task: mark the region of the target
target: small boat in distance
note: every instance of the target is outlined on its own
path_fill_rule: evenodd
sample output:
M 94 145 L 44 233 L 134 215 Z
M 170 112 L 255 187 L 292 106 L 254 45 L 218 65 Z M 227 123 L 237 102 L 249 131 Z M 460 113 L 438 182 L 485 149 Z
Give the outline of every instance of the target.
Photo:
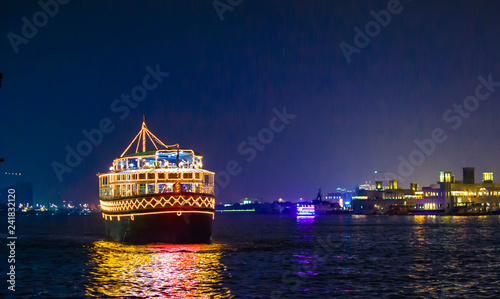
M 132 243 L 210 243 L 215 204 L 214 189 L 214 172 L 203 169 L 202 156 L 198 153 L 190 149 L 180 148 L 178 144 L 172 145 L 166 145 L 150 132 L 146 125 L 144 118 L 141 129 L 122 155 L 114 160 L 109 172 L 97 174 L 99 178 L 99 192 L 100 206 L 105 225 L 106 236 L 113 241 Z M 147 137 L 154 146 L 156 150 L 147 151 L 146 146 Z M 126 154 L 135 142 L 137 142 L 135 153 Z M 138 151 L 142 141 L 142 152 Z M 159 150 L 158 146 L 164 147 Z
M 313 204 L 311 204 L 297 203 L 297 217 L 305 217 L 303 216 L 314 217 L 316 214 L 315 209 L 315 205 Z

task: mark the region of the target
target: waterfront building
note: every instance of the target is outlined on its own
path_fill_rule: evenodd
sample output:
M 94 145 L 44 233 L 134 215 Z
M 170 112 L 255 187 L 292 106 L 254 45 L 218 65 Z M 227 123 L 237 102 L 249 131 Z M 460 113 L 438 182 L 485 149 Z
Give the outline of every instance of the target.
M 414 208 L 415 202 L 416 199 L 422 196 L 422 192 L 415 190 L 416 183 L 410 183 L 411 189 L 400 189 L 398 180 L 389 180 L 389 188 L 384 188 L 381 181 L 376 181 L 374 190 L 370 190 L 358 188 L 356 195 L 352 197 L 352 203 L 351 203 L 354 213 L 361 214 L 408 214 L 410 210 Z
M 337 192 L 329 193 L 325 196 L 325 200 L 329 202 L 342 209 L 349 209 L 351 206 L 352 196 L 357 194 L 354 191 L 350 190 L 338 190 L 341 188 L 337 188 Z
M 415 201 L 415 214 L 479 214 L 498 213 L 500 210 L 500 184 L 493 182 L 493 172 L 483 172 L 483 179 L 481 183 L 475 183 L 475 177 L 474 168 L 466 166 L 463 170 L 463 180 L 459 181 L 449 172 L 440 172 L 440 179 L 437 183 L 427 187 L 422 188 L 423 193 L 423 197 Z
M 453 215 L 485 214 L 500 213 L 500 184 L 493 182 L 493 172 L 483 172 L 481 183 L 475 183 L 475 169 L 471 167 L 464 167 L 463 172 L 463 180 L 456 180 L 451 171 L 440 171 L 439 179 L 436 183 L 418 190 L 418 183 L 410 183 L 410 189 L 401 189 L 397 180 L 389 180 L 389 188 L 385 189 L 380 181 L 376 181 L 374 190 L 358 189 L 356 195 L 352 197 L 352 210 L 358 214 L 380 214 Z
M 343 207 L 344 205 L 344 197 L 345 193 L 340 192 L 336 192 L 334 193 L 329 193 L 325 196 L 325 200 L 337 205 L 340 207 Z

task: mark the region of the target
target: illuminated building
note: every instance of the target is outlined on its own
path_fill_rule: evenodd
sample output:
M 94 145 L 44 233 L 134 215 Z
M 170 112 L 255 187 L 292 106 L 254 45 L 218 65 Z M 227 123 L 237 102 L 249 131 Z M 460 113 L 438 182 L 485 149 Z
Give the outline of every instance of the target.
M 345 193 L 341 192 L 336 192 L 334 193 L 329 193 L 325 196 L 325 200 L 329 201 L 330 202 L 339 206 L 339 207 L 343 207 L 345 200 L 344 202 Z
M 209 242 L 211 234 L 215 203 L 214 190 L 214 173 L 203 169 L 202 156 L 190 149 L 179 148 L 178 144 L 170 146 L 166 145 L 150 132 L 144 121 L 141 130 L 120 157 L 114 160 L 109 172 L 98 175 L 99 179 L 99 189 L 100 205 L 106 228 L 106 234 L 111 240 L 137 242 L 157 242 L 174 243 Z M 157 150 L 146 151 L 146 136 Z M 138 140 L 135 153 L 127 154 L 130 147 Z M 138 151 L 142 140 L 142 152 Z M 161 145 L 165 149 L 157 149 Z
M 358 188 L 356 195 L 352 197 L 352 208 L 355 213 L 362 214 L 411 214 L 420 215 L 424 214 L 441 215 L 500 214 L 500 184 L 493 183 L 493 172 L 484 172 L 482 176 L 482 183 L 475 183 L 475 169 L 471 167 L 463 167 L 463 181 L 456 180 L 454 175 L 449 171 L 440 171 L 439 176 L 439 181 L 418 191 L 418 183 L 410 182 L 410 189 L 400 189 L 397 180 L 389 180 L 389 189 L 383 189 L 381 182 L 377 181 L 375 190 L 370 190 Z
M 376 186 L 375 185 L 371 185 L 371 181 L 366 181 L 365 184 L 363 184 L 359 185 L 359 189 L 370 190 L 372 190 L 376 188 Z
M 449 172 L 440 172 L 440 179 L 436 184 L 422 188 L 423 193 L 423 197 L 415 201 L 415 214 L 456 214 L 461 215 L 498 213 L 500 210 L 500 184 L 493 183 L 493 172 L 487 172 L 483 173 L 483 183 L 475 183 L 474 167 L 467 167 L 463 169 L 463 181 L 456 181 L 454 176 Z
M 399 187 L 399 181 L 397 180 L 390 180 L 389 183 L 389 188 L 387 189 L 398 189 Z
M 352 196 L 352 200 L 351 205 L 354 213 L 361 214 L 408 214 L 414 205 L 415 199 L 420 196 L 417 190 L 411 189 L 400 189 L 398 180 L 389 180 L 389 188 L 384 189 L 381 181 L 377 181 L 375 190 L 369 190 L 358 188 L 355 196 Z M 416 185 L 410 185 L 414 187 Z
M 493 183 L 493 173 L 491 172 L 487 172 L 483 173 L 483 183 Z
M 337 192 L 329 193 L 325 196 L 325 200 L 335 205 L 336 205 L 337 208 L 346 209 L 350 208 L 351 204 L 351 199 L 353 195 L 354 192 L 352 190 L 348 190 L 343 188 L 337 188 Z

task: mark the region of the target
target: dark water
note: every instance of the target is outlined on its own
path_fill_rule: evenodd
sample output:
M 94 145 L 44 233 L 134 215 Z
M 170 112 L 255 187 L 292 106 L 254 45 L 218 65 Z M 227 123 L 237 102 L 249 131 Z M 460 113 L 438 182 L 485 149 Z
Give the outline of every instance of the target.
M 16 297 L 86 297 L 93 296 L 191 298 L 328 298 L 335 297 L 358 298 L 376 297 L 397 298 L 403 297 L 426 298 L 500 298 L 500 216 L 467 217 L 403 216 L 350 216 L 340 215 L 298 219 L 288 216 L 237 214 L 216 214 L 214 225 L 213 243 L 208 245 L 155 245 L 133 246 L 103 241 L 101 215 L 85 216 L 21 216 L 17 218 L 16 277 Z M 13 295 L 6 289 L 7 253 L 5 249 L 5 227 L 1 226 L 3 283 L 0 296 Z

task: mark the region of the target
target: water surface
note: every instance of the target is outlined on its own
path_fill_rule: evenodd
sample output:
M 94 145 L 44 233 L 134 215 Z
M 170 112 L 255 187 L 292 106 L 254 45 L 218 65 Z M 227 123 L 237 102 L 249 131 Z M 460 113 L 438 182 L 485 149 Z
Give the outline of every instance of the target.
M 465 297 L 488 298 L 500 296 L 500 216 L 463 217 L 445 216 L 374 216 L 336 215 L 312 218 L 298 218 L 276 215 L 232 214 L 216 214 L 212 244 L 177 245 L 160 244 L 142 245 L 130 245 L 105 241 L 100 215 L 76 216 L 18 216 L 17 221 L 16 276 L 16 297 L 87 297 L 92 296 L 192 298 L 327 298 L 335 297 L 358 298 L 376 297 L 453 298 Z M 6 238 L 5 231 L 0 231 L 2 241 Z M 4 286 L 0 294 L 10 294 Z

